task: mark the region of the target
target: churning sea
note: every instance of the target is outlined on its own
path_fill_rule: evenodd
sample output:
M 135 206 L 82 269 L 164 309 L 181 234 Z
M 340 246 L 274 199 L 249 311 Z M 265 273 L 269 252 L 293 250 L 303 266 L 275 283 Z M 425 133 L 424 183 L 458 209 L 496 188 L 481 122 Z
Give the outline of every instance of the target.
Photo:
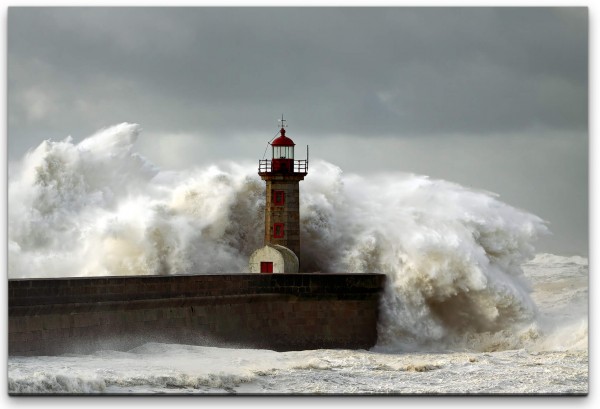
M 7 357 L 9 394 L 266 394 L 404 394 L 588 394 L 589 389 L 588 322 L 588 259 L 577 256 L 536 254 L 535 242 L 549 230 L 545 220 L 502 202 L 497 195 L 420 175 L 392 172 L 371 177 L 345 173 L 332 163 L 315 158 L 300 188 L 302 270 L 309 272 L 386 273 L 387 281 L 381 304 L 377 346 L 369 350 L 316 350 L 280 352 L 219 346 L 143 343 L 129 351 L 100 350 L 88 355 Z M 255 164 L 219 164 L 178 171 L 161 170 L 137 153 L 133 147 L 141 131 L 138 125 L 124 123 L 101 131 L 75 144 L 72 139 L 45 141 L 11 166 L 8 184 L 8 278 L 76 276 L 233 273 L 247 271 L 249 254 L 263 245 L 264 183 L 257 177 Z
M 533 286 L 532 296 L 539 309 L 535 321 L 519 329 L 507 330 L 471 338 L 471 347 L 449 348 L 438 350 L 389 351 L 389 346 L 379 344 L 370 350 L 315 350 L 284 352 L 264 350 L 222 348 L 217 346 L 200 346 L 148 343 L 128 351 L 100 350 L 90 355 L 74 355 L 23 357 L 12 356 L 8 358 L 8 392 L 19 394 L 314 394 L 588 394 L 588 260 L 578 257 L 564 257 L 542 254 L 523 267 Z

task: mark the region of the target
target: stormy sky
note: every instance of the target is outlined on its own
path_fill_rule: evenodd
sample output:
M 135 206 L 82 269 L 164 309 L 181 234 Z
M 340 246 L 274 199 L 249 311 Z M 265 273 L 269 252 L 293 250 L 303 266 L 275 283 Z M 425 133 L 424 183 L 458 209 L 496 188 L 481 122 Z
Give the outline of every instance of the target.
M 288 121 L 288 134 L 301 147 L 309 143 L 311 159 L 321 158 L 340 166 L 345 172 L 377 177 L 378 173 L 394 171 L 422 174 L 498 194 L 503 201 L 546 219 L 553 234 L 539 241 L 537 250 L 562 254 L 588 255 L 588 13 L 586 8 L 394 8 L 10 8 L 8 12 L 8 161 L 16 161 L 46 138 L 60 140 L 71 134 L 76 142 L 102 128 L 122 122 L 138 122 L 144 129 L 136 149 L 164 169 L 178 169 L 230 160 L 253 163 L 261 159 L 267 142 L 275 135 L 282 112 Z

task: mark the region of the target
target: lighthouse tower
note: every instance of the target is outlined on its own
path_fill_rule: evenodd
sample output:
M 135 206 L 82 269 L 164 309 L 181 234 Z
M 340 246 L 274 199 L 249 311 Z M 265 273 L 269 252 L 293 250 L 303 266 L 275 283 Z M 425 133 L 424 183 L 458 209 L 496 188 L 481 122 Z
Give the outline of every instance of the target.
M 271 142 L 272 159 L 260 160 L 258 174 L 266 183 L 266 193 L 264 247 L 258 250 L 251 256 L 250 263 L 251 272 L 272 273 L 297 272 L 300 253 L 300 238 L 299 183 L 307 175 L 308 165 L 308 145 L 307 149 L 307 159 L 299 160 L 294 158 L 295 143 L 286 135 L 285 122 L 282 115 L 280 133 L 278 137 Z M 279 260 L 270 260 L 274 257 Z

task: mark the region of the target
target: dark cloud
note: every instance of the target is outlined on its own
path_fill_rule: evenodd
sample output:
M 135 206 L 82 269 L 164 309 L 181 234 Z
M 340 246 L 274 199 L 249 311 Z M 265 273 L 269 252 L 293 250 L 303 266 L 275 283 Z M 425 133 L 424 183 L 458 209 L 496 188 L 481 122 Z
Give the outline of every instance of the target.
M 422 8 L 330 9 L 292 8 L 96 8 L 46 9 L 16 8 L 9 11 L 9 96 L 14 112 L 9 125 L 22 125 L 26 114 L 18 98 L 26 87 L 48 93 L 51 100 L 57 98 L 56 121 L 59 125 L 67 112 L 80 117 L 82 124 L 114 123 L 115 113 L 102 110 L 85 111 L 82 107 L 121 99 L 114 109 L 154 128 L 235 132 L 235 126 L 262 130 L 266 119 L 283 110 L 293 114 L 302 130 L 377 135 L 381 134 L 515 131 L 530 126 L 584 130 L 587 123 L 587 9 Z
M 504 180 L 495 191 L 527 206 L 543 216 L 562 214 L 557 242 L 586 242 L 587 213 L 572 224 L 564 201 L 552 208 L 552 197 L 567 182 L 577 199 L 578 214 L 587 208 L 588 8 L 10 8 L 8 18 L 8 104 L 9 158 L 16 158 L 48 137 L 61 139 L 70 134 L 77 140 L 107 126 L 124 121 L 141 123 L 147 141 L 140 141 L 142 150 L 164 157 L 157 148 L 175 140 L 186 147 L 184 166 L 194 161 L 193 149 L 204 149 L 202 157 L 222 159 L 233 151 L 226 149 L 228 138 L 262 134 L 267 141 L 276 130 L 276 119 L 283 111 L 290 121 L 290 132 L 335 150 L 334 141 L 373 140 L 380 150 L 389 141 L 410 140 L 413 152 L 431 151 L 432 164 L 425 158 L 404 160 L 418 171 L 494 190 L 493 180 Z M 502 159 L 513 164 L 510 172 L 505 173 L 500 161 L 483 172 L 484 158 L 500 145 L 498 137 L 515 141 L 515 134 L 540 144 L 547 137 L 548 145 L 542 150 L 547 157 L 560 158 L 564 148 L 558 134 L 576 138 L 577 153 L 568 148 L 563 171 L 557 178 L 552 164 L 538 160 L 515 162 L 507 150 Z M 380 169 L 377 152 L 366 152 L 337 149 L 346 152 L 348 170 Z M 458 164 L 445 159 L 445 150 L 458 134 L 467 146 Z M 510 176 L 493 179 L 494 172 Z M 494 139 L 488 146 L 480 138 Z M 396 154 L 402 162 L 400 147 Z

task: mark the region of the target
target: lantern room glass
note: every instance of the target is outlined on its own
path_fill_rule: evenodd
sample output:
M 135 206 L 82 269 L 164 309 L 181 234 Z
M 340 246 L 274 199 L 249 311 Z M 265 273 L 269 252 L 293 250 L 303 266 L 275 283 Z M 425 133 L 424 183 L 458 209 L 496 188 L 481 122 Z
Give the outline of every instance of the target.
M 294 159 L 294 146 L 273 146 L 273 159 Z

